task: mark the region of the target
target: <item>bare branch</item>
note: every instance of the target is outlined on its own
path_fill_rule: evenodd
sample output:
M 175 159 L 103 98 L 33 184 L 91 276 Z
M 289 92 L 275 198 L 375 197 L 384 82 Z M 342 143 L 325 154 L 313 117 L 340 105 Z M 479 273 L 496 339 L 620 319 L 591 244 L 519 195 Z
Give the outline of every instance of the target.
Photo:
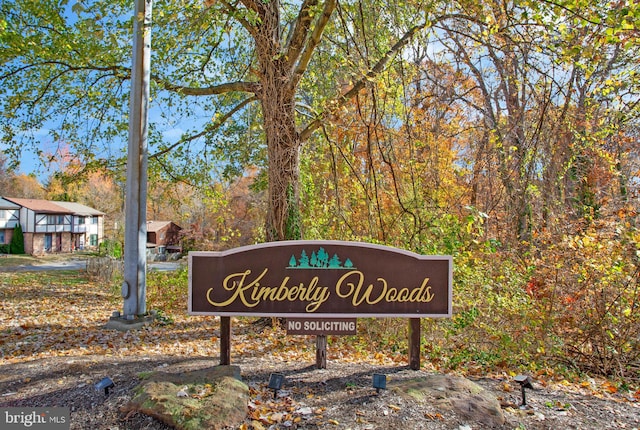
M 214 123 L 210 123 L 200 132 L 190 136 L 182 138 L 175 143 L 160 151 L 150 155 L 149 158 L 158 158 L 183 144 L 190 142 L 218 129 L 221 126 L 232 116 L 250 103 L 257 100 L 257 96 L 253 96 L 244 100 L 224 115 L 217 121 Z
M 412 38 L 415 34 L 433 23 L 427 22 L 415 26 L 408 30 L 362 78 L 355 83 L 352 88 L 337 99 L 332 101 L 328 107 L 313 121 L 307 125 L 305 129 L 301 131 L 300 136 L 302 141 L 308 139 L 313 132 L 321 126 L 325 119 L 332 115 L 345 105 L 359 93 L 366 85 L 370 81 L 377 77 L 385 68 L 392 59 Z
M 155 75 L 151 75 L 151 79 L 163 88 L 168 91 L 178 92 L 185 95 L 199 96 L 214 95 L 232 92 L 243 92 L 256 94 L 260 89 L 260 84 L 256 82 L 251 82 L 241 81 L 225 83 L 208 87 L 189 87 L 173 84 Z
M 287 61 L 290 66 L 296 63 L 306 39 L 306 35 L 310 26 L 311 20 L 310 12 L 311 8 L 318 4 L 318 0 L 305 0 L 301 6 L 289 38 L 288 45 L 286 48 Z
M 326 0 L 323 10 L 315 25 L 312 33 L 301 55 L 293 77 L 291 81 L 291 86 L 295 87 L 302 77 L 311 59 L 313 53 L 320 42 L 322 34 L 328 23 L 333 12 L 336 8 L 337 0 Z
M 120 66 L 95 66 L 90 64 L 83 66 L 76 66 L 60 61 L 44 61 L 39 63 L 29 64 L 10 71 L 0 76 L 0 81 L 11 76 L 16 75 L 29 69 L 37 68 L 43 66 L 62 66 L 67 69 L 66 72 L 73 71 L 98 71 L 102 72 L 106 71 L 113 72 L 114 77 L 125 79 L 130 77 L 130 69 Z
M 237 13 L 237 5 L 231 4 L 225 0 L 220 0 L 221 3 L 227 11 L 228 15 L 233 17 L 255 38 L 257 35 L 257 28 L 244 18 Z M 246 4 L 246 2 L 242 2 Z

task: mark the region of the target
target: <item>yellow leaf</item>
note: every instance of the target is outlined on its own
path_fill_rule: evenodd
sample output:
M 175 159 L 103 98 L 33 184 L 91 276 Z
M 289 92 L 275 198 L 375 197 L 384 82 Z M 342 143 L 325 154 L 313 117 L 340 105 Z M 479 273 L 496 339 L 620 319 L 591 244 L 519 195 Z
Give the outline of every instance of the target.
M 333 425 L 339 425 L 339 422 L 338 421 L 333 419 L 329 419 L 328 422 Z
M 264 425 L 261 422 L 254 420 L 251 422 L 252 430 L 263 430 L 265 429 Z

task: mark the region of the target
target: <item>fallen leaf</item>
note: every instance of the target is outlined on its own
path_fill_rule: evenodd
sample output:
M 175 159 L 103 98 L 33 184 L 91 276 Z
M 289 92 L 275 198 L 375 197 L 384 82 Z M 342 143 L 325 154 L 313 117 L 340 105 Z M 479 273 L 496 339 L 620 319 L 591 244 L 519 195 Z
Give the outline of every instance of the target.
M 513 391 L 513 386 L 508 382 L 502 382 L 499 388 L 506 392 L 510 392 Z
M 251 422 L 251 426 L 252 430 L 265 430 L 265 428 L 263 424 L 260 422 L 255 420 Z

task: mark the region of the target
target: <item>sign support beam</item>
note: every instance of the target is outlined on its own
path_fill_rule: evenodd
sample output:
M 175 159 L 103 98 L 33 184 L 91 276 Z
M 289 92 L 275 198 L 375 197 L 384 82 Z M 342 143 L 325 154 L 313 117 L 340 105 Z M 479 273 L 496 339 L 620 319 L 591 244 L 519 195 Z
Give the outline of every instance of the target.
M 220 319 L 220 365 L 231 365 L 231 317 L 226 316 L 222 316 Z
M 420 318 L 409 318 L 409 363 L 410 369 L 415 370 L 420 370 L 420 357 L 421 335 Z
M 316 369 L 326 369 L 327 365 L 327 335 L 318 335 L 316 338 Z

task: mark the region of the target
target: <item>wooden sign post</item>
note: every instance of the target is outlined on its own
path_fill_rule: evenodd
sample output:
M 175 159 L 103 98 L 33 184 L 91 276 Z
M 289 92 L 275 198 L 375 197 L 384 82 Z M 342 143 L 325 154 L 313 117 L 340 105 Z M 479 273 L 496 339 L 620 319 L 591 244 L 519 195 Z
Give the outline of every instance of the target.
M 353 335 L 357 334 L 356 325 L 357 327 L 357 318 L 342 318 L 338 319 L 334 318 L 329 319 L 315 318 L 288 318 L 286 324 L 286 330 L 288 335 L 316 335 L 316 368 L 321 369 L 325 369 L 327 365 L 327 335 Z
M 230 316 L 260 316 L 283 317 L 307 321 L 308 334 L 317 334 L 317 364 L 326 366 L 326 335 L 331 333 L 328 329 L 350 327 L 348 320 L 360 317 L 409 317 L 409 363 L 412 369 L 420 369 L 420 317 L 450 317 L 452 310 L 452 256 L 426 256 L 390 247 L 356 242 L 330 241 L 280 241 L 238 248 L 222 252 L 189 252 L 189 313 L 195 315 L 221 315 L 220 364 L 230 364 Z

